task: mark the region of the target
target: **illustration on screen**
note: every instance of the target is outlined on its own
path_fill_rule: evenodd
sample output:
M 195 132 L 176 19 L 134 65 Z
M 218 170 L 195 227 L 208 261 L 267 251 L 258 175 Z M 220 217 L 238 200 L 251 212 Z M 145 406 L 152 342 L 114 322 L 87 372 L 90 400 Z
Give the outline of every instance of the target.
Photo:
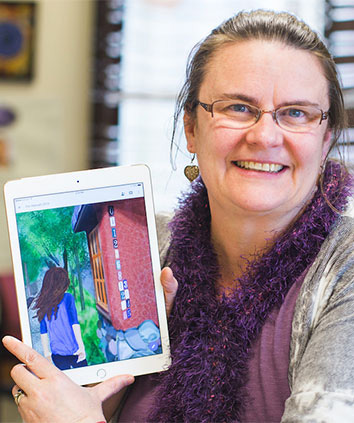
M 134 358 L 162 353 L 148 235 L 144 197 L 113 201 L 16 213 L 27 302 L 33 347 L 61 369 L 66 369 Z

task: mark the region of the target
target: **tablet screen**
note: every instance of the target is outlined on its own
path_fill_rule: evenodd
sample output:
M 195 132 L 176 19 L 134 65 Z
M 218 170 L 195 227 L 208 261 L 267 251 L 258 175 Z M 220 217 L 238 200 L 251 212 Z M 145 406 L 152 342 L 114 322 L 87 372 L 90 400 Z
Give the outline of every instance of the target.
M 50 358 L 57 367 L 63 370 L 148 356 L 158 355 L 162 353 L 161 341 L 148 233 L 144 194 L 144 183 L 137 183 L 27 197 L 14 198 L 14 205 L 32 344 L 37 351 Z

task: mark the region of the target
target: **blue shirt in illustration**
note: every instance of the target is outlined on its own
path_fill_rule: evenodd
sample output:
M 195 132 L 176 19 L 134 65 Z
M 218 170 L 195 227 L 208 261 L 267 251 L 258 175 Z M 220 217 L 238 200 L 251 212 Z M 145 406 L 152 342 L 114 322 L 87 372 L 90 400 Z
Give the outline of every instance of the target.
M 48 333 L 52 354 L 56 354 L 64 356 L 73 355 L 78 349 L 78 345 L 73 330 L 72 325 L 79 324 L 74 298 L 70 293 L 65 293 L 63 299 L 59 304 L 56 319 L 53 311 L 49 321 L 46 314 L 40 323 L 40 333 L 43 334 Z

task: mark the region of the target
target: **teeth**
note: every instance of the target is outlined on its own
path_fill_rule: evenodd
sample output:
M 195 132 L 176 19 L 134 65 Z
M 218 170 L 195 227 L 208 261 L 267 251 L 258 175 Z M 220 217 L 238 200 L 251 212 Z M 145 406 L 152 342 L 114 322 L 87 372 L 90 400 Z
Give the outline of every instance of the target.
M 268 172 L 273 172 L 275 173 L 281 171 L 283 168 L 283 166 L 278 164 L 270 163 L 262 163 L 250 161 L 237 161 L 235 162 L 237 166 L 242 168 L 261 171 Z

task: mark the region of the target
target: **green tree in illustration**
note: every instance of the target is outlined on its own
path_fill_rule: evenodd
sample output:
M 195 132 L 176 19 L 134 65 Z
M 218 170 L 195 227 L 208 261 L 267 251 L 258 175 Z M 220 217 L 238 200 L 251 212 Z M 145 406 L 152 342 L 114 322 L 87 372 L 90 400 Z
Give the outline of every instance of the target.
M 99 317 L 96 307 L 95 297 L 83 286 L 82 271 L 90 267 L 87 241 L 85 232 L 74 233 L 72 229 L 72 218 L 74 207 L 68 207 L 17 214 L 17 220 L 21 254 L 26 285 L 34 283 L 43 275 L 43 271 L 52 266 L 59 266 L 65 268 L 68 272 L 71 283 L 68 290 L 74 296 L 89 365 L 106 361 L 100 349 L 96 331 Z
M 24 272 L 26 285 L 36 281 L 44 267 L 48 267 L 57 266 L 66 268 L 70 274 L 74 272 L 77 277 L 79 297 L 81 308 L 85 308 L 84 294 L 81 276 L 82 269 L 89 265 L 89 258 L 87 248 L 87 242 L 85 233 L 74 233 L 72 229 L 71 222 L 74 207 L 68 207 L 64 208 L 50 209 L 18 214 L 17 219 L 21 252 L 24 265 Z M 71 281 L 74 279 L 72 274 Z

